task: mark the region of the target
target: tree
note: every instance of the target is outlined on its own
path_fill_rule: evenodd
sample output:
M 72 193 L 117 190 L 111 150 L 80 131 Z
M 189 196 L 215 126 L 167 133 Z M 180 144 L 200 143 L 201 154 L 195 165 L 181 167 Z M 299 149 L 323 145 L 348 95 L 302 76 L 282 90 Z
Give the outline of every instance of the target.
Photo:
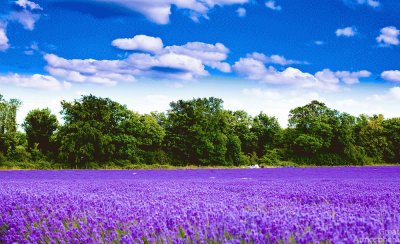
M 251 129 L 253 125 L 253 118 L 246 112 L 242 110 L 236 111 L 228 111 L 228 118 L 229 134 L 231 134 L 238 137 L 240 141 L 240 146 L 242 151 L 247 155 L 251 155 L 254 151 L 257 144 L 257 138 Z
M 139 118 L 139 122 L 135 129 L 136 131 L 134 134 L 137 139 L 138 149 L 142 159 L 144 163 L 149 164 L 161 163 L 164 164 L 168 162 L 168 160 L 162 150 L 162 146 L 164 139 L 165 133 L 164 129 L 152 115 L 141 115 Z
M 223 102 L 222 99 L 212 98 L 194 99 L 186 101 L 181 100 L 170 103 L 171 109 L 167 112 L 168 119 L 166 126 L 166 148 L 177 164 L 195 164 L 201 166 L 225 164 L 227 138 L 226 133 L 228 128 L 227 119 L 227 115 L 222 106 Z
M 256 138 L 256 142 L 255 149 L 258 157 L 262 157 L 265 154 L 266 150 L 270 150 L 277 147 L 282 138 L 282 130 L 277 119 L 274 117 L 270 117 L 265 114 L 261 112 L 259 115 L 254 118 L 252 126 L 250 130 Z
M 165 133 L 164 130 L 151 115 L 142 115 L 128 110 L 125 106 L 106 98 L 101 98 L 89 95 L 73 102 L 62 102 L 62 114 L 65 122 L 56 135 L 60 146 L 60 156 L 67 162 L 71 162 L 77 167 L 86 167 L 89 162 L 104 163 L 114 162 L 117 163 L 145 163 L 149 160 L 153 163 L 158 156 Z
M 85 165 L 89 162 L 109 162 L 118 159 L 129 160 L 133 162 L 136 161 L 136 148 L 137 144 L 136 139 L 131 132 L 130 125 L 138 123 L 138 115 L 130 111 L 124 106 L 107 98 L 99 98 L 92 95 L 89 95 L 73 102 L 62 102 L 62 114 L 65 122 L 57 134 L 58 141 L 60 146 L 60 153 L 63 159 L 68 162 L 72 162 L 77 167 L 81 167 Z
M 388 148 L 385 153 L 384 157 L 386 162 L 393 162 L 400 163 L 400 118 L 392 118 L 384 121 L 383 120 L 384 134 L 388 143 Z
M 296 134 L 294 142 L 294 149 L 301 155 L 311 157 L 317 153 L 321 153 L 327 150 L 331 145 L 334 134 L 334 128 L 337 124 L 338 111 L 329 109 L 323 102 L 313 101 L 305 106 L 295 108 L 290 111 L 289 120 L 289 127 L 294 129 L 294 133 Z
M 226 164 L 230 166 L 238 166 L 242 163 L 241 156 L 242 156 L 241 153 L 241 142 L 238 136 L 236 135 L 228 135 L 227 137 L 226 150 Z
M 384 120 L 383 115 L 375 115 L 371 117 L 364 115 L 360 115 L 357 119 L 355 128 L 357 141 L 356 142 L 357 144 L 365 149 L 366 154 L 376 162 L 383 162 L 385 153 L 389 148 L 389 144 L 387 139 L 385 135 Z
M 51 114 L 51 111 L 47 108 L 43 109 L 37 109 L 30 111 L 26 117 L 24 122 L 22 126 L 25 130 L 27 137 L 28 144 L 28 148 L 31 150 L 37 147 L 44 155 L 53 149 L 53 145 L 51 141 L 51 138 L 58 127 L 58 121 L 55 115 Z
M 20 100 L 15 99 L 11 99 L 8 101 L 4 99 L 2 95 L 0 95 L 0 152 L 3 156 L 8 154 L 12 152 L 17 146 L 16 142 L 16 134 L 17 130 L 16 115 L 18 110 L 22 103 Z

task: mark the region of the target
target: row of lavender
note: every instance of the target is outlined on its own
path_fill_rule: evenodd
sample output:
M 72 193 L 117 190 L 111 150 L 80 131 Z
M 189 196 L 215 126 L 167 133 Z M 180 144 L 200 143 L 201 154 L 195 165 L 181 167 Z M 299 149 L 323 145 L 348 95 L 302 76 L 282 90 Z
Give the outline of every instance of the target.
M 164 171 L 0 171 L 0 243 L 133 243 L 170 243 L 207 242 L 230 243 L 255 243 L 296 242 L 301 243 L 330 241 L 334 243 L 400 242 L 400 168 L 395 167 L 367 168 L 268 169 L 252 170 L 188 170 Z

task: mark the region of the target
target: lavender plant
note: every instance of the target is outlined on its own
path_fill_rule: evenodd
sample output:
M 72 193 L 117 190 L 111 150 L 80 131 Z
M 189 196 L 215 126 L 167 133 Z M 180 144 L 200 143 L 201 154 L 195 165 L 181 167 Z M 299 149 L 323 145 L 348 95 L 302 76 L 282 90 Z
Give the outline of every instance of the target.
M 290 168 L 250 170 L 196 170 L 110 171 L 0 171 L 0 243 L 6 243 L 274 243 L 337 243 L 400 242 L 400 167 L 378 167 L 348 168 L 314 168 L 302 169 Z

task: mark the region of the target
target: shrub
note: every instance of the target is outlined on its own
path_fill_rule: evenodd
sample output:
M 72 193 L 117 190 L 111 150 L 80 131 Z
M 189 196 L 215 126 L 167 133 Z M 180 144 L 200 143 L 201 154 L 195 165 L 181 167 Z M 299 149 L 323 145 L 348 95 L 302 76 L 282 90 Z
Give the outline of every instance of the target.
M 29 152 L 27 152 L 24 146 L 18 146 L 20 145 L 16 146 L 14 150 L 12 150 L 8 156 L 8 159 L 11 161 L 22 162 L 26 162 L 30 161 L 31 156 Z
M 277 149 L 270 149 L 272 150 L 267 150 L 265 154 L 259 159 L 259 163 L 260 165 L 269 166 L 267 165 L 274 166 L 279 165 L 281 161 L 281 150 Z

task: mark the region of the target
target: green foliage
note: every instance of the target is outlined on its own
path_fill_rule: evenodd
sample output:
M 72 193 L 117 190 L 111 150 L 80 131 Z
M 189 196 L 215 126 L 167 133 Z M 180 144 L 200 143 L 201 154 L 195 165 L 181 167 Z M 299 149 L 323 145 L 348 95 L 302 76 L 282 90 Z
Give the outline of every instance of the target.
M 26 117 L 24 122 L 22 126 L 25 130 L 28 143 L 28 148 L 31 150 L 38 150 L 42 153 L 45 154 L 51 151 L 54 151 L 54 145 L 52 144 L 51 137 L 58 127 L 58 122 L 56 116 L 52 114 L 48 108 L 44 109 L 37 109 L 30 111 Z
M 337 124 L 337 111 L 329 109 L 325 104 L 317 101 L 312 101 L 312 102 L 304 106 L 296 108 L 290 111 L 289 120 L 289 127 L 294 129 L 294 133 L 297 135 L 294 141 L 294 143 L 299 151 L 299 153 L 308 156 L 317 153 L 329 148 L 331 145 L 334 134 L 334 129 Z
M 242 161 L 241 154 L 241 143 L 240 138 L 236 135 L 228 135 L 227 139 L 226 148 L 226 165 L 229 166 L 237 166 L 241 165 Z
M 27 152 L 26 148 L 20 145 L 19 145 L 14 148 L 14 149 L 10 151 L 7 158 L 12 161 L 19 162 L 26 162 L 30 161 L 31 157 L 31 156 L 29 152 Z
M 313 101 L 290 111 L 288 128 L 282 129 L 276 118 L 261 113 L 253 117 L 244 111 L 231 111 L 223 109 L 223 100 L 216 98 L 202 98 L 172 102 L 169 110 L 165 113 L 154 112 L 141 115 L 112 100 L 91 95 L 82 97 L 72 102 L 62 101 L 63 124 L 59 125 L 56 117 L 47 109 L 36 109 L 29 112 L 22 126 L 26 133 L 18 132 L 15 117 L 21 102 L 15 99 L 5 100 L 0 94 L 0 167 L 5 168 L 55 169 L 64 168 L 105 168 L 109 169 L 168 168 L 172 166 L 199 167 L 237 167 L 257 164 L 265 166 L 324 165 L 364 165 L 383 162 L 400 163 L 400 118 L 386 119 L 381 115 L 355 117 L 329 108 L 324 103 Z
M 384 120 L 383 115 L 375 115 L 371 117 L 365 115 L 361 115 L 357 120 L 355 129 L 356 131 L 357 145 L 363 147 L 368 157 L 373 158 L 375 162 L 383 162 L 385 153 L 387 153 L 389 149 L 390 151 L 388 139 L 385 135 Z
M 170 104 L 171 108 L 167 114 L 165 147 L 169 152 L 175 163 L 179 165 L 192 164 L 200 166 L 219 165 L 225 165 L 225 155 L 227 151 L 226 147 L 228 139 L 226 135 L 228 128 L 227 114 L 222 107 L 222 99 L 211 98 L 205 99 L 194 99 L 187 101 L 180 100 Z
M 283 150 L 278 149 L 274 148 L 276 149 L 270 149 L 266 150 L 265 154 L 259 159 L 259 164 L 265 166 L 277 166 L 281 164 L 282 160 L 282 155 L 281 157 L 282 151 Z
M 139 115 L 129 111 L 126 107 L 108 99 L 98 98 L 92 95 L 82 97 L 82 98 L 71 103 L 62 101 L 62 114 L 65 122 L 56 135 L 60 146 L 60 157 L 66 162 L 71 162 L 77 167 L 86 167 L 88 162 L 107 162 L 119 159 L 125 159 L 133 162 L 137 160 L 137 142 L 135 135 L 137 132 L 137 125 L 139 122 Z
M 282 130 L 277 119 L 274 117 L 270 117 L 263 113 L 261 113 L 253 119 L 253 123 L 251 128 L 251 132 L 255 135 L 256 140 L 255 151 L 260 158 L 265 152 L 265 150 L 272 149 L 278 146 L 282 138 Z
M 383 120 L 384 133 L 383 133 L 387 141 L 387 149 L 384 154 L 384 158 L 386 162 L 399 163 L 400 163 L 400 118 L 391 118 L 393 119 L 388 119 L 384 121 Z
M 253 118 L 243 110 L 237 111 L 227 111 L 228 127 L 229 133 L 238 137 L 240 141 L 242 151 L 248 155 L 254 151 L 257 144 L 257 137 L 251 129 L 253 125 Z

